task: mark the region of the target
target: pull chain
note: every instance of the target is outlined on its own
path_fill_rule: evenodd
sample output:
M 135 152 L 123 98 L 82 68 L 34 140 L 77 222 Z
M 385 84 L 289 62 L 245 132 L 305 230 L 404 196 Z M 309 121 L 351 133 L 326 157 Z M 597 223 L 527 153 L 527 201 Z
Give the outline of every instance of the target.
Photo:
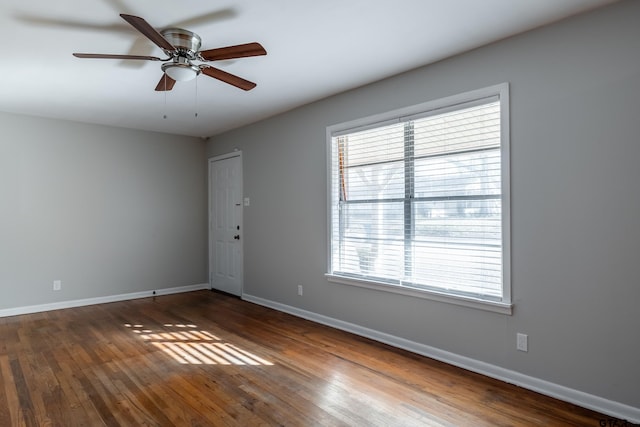
M 163 119 L 166 119 L 167 117 L 166 110 L 167 112 L 167 78 L 166 73 L 163 77 L 164 87 L 164 110 Z
M 194 119 L 197 119 L 198 115 L 198 80 L 199 80 L 196 76 L 195 81 L 195 91 L 194 102 L 195 114 Z

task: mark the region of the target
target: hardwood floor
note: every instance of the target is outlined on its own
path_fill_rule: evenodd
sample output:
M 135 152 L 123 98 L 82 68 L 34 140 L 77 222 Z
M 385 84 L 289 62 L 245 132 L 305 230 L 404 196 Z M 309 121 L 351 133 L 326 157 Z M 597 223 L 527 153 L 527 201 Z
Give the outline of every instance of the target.
M 208 290 L 188 293 L 19 316 L 0 318 L 0 426 L 344 426 L 599 426 L 610 417 L 369 340 Z

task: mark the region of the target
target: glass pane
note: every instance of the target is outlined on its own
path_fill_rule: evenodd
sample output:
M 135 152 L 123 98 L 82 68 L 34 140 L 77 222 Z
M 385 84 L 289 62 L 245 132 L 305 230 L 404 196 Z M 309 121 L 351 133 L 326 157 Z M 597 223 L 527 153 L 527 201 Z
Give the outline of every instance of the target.
M 417 284 L 465 293 L 501 296 L 501 212 L 500 198 L 494 199 L 437 201 L 421 201 L 414 204 L 415 229 L 412 245 L 413 249 L 412 280 Z
M 468 200 L 419 201 L 414 203 L 414 215 L 415 219 L 414 240 L 422 240 L 445 239 L 449 241 L 472 243 L 482 242 L 482 244 L 501 245 L 501 201 L 498 197 L 494 199 Z
M 337 137 L 333 140 L 339 139 L 343 145 L 344 151 L 345 167 L 398 160 L 404 158 L 404 125 L 400 123 L 389 125 L 350 134 L 346 136 Z
M 492 150 L 417 159 L 415 163 L 415 198 L 430 197 L 457 196 L 490 195 L 499 195 L 501 191 L 501 176 L 500 153 L 499 149 Z
M 418 285 L 452 291 L 464 294 L 476 294 L 500 297 L 502 282 L 501 249 L 497 247 L 490 247 L 479 245 L 452 245 L 434 241 L 415 242 L 413 246 L 413 263 L 412 282 Z
M 499 102 L 486 104 L 427 117 L 414 121 L 415 147 L 415 153 L 416 157 L 488 148 L 500 146 L 500 107 Z
M 403 198 L 405 190 L 404 185 L 404 162 L 395 162 L 393 163 L 380 164 L 365 166 L 354 167 L 346 170 L 345 195 L 347 201 L 358 200 L 368 200 L 398 198 Z
M 403 239 L 404 235 L 403 203 L 363 203 L 349 204 L 342 204 L 342 214 L 344 230 L 340 243 L 340 270 L 343 272 L 384 279 L 399 280 L 399 276 L 402 272 L 404 243 Z

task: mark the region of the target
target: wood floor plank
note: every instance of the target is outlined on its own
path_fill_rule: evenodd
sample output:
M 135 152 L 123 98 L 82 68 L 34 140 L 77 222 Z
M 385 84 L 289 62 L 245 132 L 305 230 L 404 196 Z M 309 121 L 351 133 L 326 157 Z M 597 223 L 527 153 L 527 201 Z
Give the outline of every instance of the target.
M 0 395 L 0 417 L 1 425 L 20 425 L 24 423 L 20 410 L 20 404 L 15 383 L 11 369 L 8 355 L 0 355 L 0 378 L 3 391 Z
M 9 365 L 13 382 L 17 395 L 17 399 L 20 406 L 20 413 L 21 417 L 24 421 L 24 424 L 28 426 L 35 426 L 37 425 L 35 412 L 31 397 L 26 382 L 19 356 L 13 356 L 9 358 Z
M 598 426 L 610 417 L 439 362 L 421 356 L 218 293 L 201 291 L 20 316 L 0 319 L 0 426 L 240 426 L 490 426 Z

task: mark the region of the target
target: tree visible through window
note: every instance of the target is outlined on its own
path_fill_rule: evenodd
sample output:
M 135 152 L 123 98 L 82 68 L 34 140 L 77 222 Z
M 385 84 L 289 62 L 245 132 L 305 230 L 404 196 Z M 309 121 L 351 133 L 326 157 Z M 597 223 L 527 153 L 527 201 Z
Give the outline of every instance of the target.
M 397 117 L 352 130 L 331 131 L 331 202 L 330 275 L 494 301 L 505 301 L 503 274 L 503 161 L 504 144 L 501 123 L 501 100 L 499 94 L 411 115 L 407 118 Z

